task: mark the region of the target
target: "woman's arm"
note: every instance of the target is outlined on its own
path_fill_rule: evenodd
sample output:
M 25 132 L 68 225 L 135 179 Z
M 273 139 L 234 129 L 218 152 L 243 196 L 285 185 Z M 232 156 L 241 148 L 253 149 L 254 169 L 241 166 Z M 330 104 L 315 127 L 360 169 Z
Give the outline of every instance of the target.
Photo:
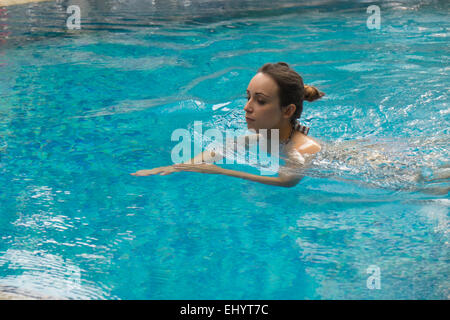
M 286 187 L 292 187 L 298 184 L 298 183 L 303 177 L 303 171 L 306 167 L 308 163 L 296 161 L 295 159 L 288 159 L 285 166 L 280 168 L 277 177 L 259 176 L 261 175 L 252 174 L 240 171 L 225 169 L 215 165 L 203 163 L 201 164 L 174 164 L 173 167 L 178 171 L 184 171 L 197 172 L 211 174 L 220 174 L 240 178 L 265 184 Z
M 196 155 L 194 158 L 193 158 L 182 163 L 183 164 L 193 164 L 191 165 L 206 163 L 213 163 L 222 159 L 224 156 L 222 152 L 215 152 L 212 150 L 206 150 Z M 168 165 L 170 166 L 156 167 L 158 168 L 140 170 L 129 174 L 136 176 L 145 176 L 158 174 L 161 175 L 166 175 L 182 170 L 178 170 L 172 165 Z M 257 135 L 247 135 L 250 139 L 249 141 L 254 141 Z M 245 147 L 248 147 L 248 139 L 242 139 L 246 141 L 245 142 Z M 234 146 L 235 150 L 237 146 L 234 142 L 235 141 L 233 138 L 233 143 L 230 143 Z M 243 141 L 240 139 L 238 139 L 238 142 Z M 219 145 L 218 147 L 224 147 Z
M 214 152 L 215 151 L 206 150 L 196 155 L 194 158 L 182 163 L 183 164 L 189 164 L 193 165 L 216 161 L 221 159 L 223 156 Z M 166 175 L 170 174 L 174 172 L 181 171 L 174 167 L 174 165 L 167 166 L 159 167 L 152 169 L 146 169 L 137 171 L 130 174 L 136 176 L 145 176 L 158 174 L 161 175 Z
M 280 168 L 277 177 L 262 176 L 239 171 L 226 169 L 210 163 L 196 163 L 192 160 L 208 159 L 211 154 L 207 154 L 211 151 L 207 150 L 197 156 L 189 161 L 191 163 L 184 163 L 176 164 L 166 167 L 162 167 L 149 170 L 141 170 L 131 175 L 144 176 L 156 174 L 165 175 L 172 173 L 172 172 L 185 171 L 195 172 L 211 174 L 220 174 L 244 179 L 265 184 L 286 187 L 294 187 L 303 177 L 303 172 L 312 159 L 312 154 L 303 154 L 297 151 L 294 156 L 290 155 L 289 159 L 286 160 L 286 165 Z
M 280 174 L 276 177 L 262 176 L 239 171 L 226 169 L 212 165 L 217 168 L 211 168 L 213 167 L 206 168 L 206 166 L 212 166 L 205 163 L 205 165 L 194 166 L 188 165 L 174 165 L 174 167 L 183 171 L 190 171 L 208 173 L 213 173 L 225 175 L 244 179 L 261 183 L 271 185 L 286 187 L 292 187 L 296 185 L 302 178 L 302 176 L 296 175 L 286 175 Z

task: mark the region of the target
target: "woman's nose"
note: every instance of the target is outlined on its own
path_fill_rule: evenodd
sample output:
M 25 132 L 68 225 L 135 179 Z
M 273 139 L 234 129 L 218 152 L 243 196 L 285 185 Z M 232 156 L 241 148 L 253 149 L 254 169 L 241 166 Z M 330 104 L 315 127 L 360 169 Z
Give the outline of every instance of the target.
M 248 100 L 244 107 L 244 111 L 249 112 L 247 113 L 251 113 L 253 109 L 250 104 L 250 100 L 249 102 Z

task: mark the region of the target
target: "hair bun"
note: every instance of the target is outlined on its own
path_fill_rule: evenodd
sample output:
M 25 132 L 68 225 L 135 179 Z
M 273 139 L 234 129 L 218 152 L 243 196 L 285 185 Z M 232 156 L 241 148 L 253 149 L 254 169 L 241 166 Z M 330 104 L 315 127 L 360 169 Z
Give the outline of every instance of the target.
M 278 62 L 277 65 L 279 65 L 284 66 L 289 68 L 289 65 L 287 63 L 283 62 Z
M 319 99 L 325 95 L 326 94 L 320 91 L 315 87 L 314 86 L 304 85 L 304 100 L 311 102 L 316 100 Z

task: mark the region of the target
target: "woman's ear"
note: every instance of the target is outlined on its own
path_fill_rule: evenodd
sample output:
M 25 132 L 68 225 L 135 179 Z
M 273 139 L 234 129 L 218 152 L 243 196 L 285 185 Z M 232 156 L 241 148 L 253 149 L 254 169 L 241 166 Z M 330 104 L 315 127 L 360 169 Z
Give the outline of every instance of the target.
M 296 105 L 295 104 L 291 104 L 287 106 L 284 110 L 284 116 L 287 118 L 291 118 L 294 113 L 295 113 L 296 109 Z

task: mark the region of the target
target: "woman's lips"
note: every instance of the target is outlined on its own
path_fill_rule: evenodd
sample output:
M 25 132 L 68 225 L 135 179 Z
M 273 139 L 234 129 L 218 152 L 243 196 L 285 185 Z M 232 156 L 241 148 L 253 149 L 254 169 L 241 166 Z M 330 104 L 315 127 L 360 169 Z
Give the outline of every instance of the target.
M 245 117 L 247 122 L 255 121 L 255 120 L 248 117 Z

